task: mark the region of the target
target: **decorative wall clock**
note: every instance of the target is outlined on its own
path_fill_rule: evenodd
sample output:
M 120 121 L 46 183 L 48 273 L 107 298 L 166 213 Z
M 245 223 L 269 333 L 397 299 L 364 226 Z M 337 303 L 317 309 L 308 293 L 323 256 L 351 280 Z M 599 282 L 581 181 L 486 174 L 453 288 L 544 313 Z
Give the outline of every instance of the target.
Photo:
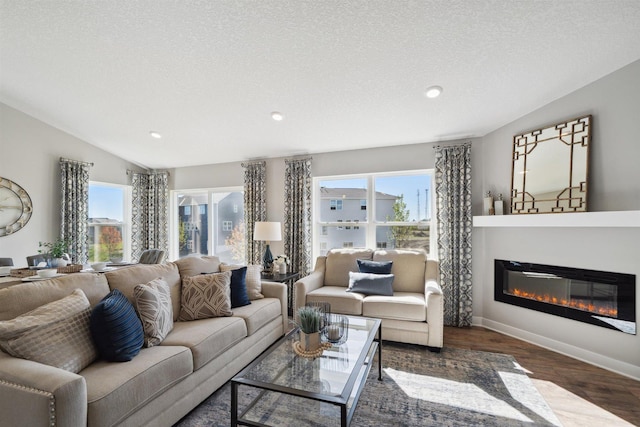
M 0 237 L 14 233 L 24 227 L 31 217 L 33 208 L 31 199 L 27 192 L 20 186 L 9 179 L 0 177 Z

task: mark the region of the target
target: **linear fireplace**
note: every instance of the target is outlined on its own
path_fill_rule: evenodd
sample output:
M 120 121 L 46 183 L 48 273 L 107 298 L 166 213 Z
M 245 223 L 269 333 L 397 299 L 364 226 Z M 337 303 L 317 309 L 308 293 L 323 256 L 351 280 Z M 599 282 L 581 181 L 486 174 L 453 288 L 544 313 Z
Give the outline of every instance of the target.
M 612 329 L 636 335 L 636 304 L 635 275 L 546 265 L 512 261 L 495 260 L 495 300 Z

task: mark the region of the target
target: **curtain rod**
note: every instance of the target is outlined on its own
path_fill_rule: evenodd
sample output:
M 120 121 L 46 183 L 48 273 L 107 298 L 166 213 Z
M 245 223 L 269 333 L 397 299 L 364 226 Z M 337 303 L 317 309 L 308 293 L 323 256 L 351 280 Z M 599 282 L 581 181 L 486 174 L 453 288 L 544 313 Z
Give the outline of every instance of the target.
M 311 156 L 306 156 L 301 157 L 294 157 L 285 159 L 285 163 L 300 161 L 310 161 L 314 158 Z
M 170 172 L 168 171 L 160 171 L 154 170 L 147 172 L 139 172 L 128 169 L 126 171 L 127 176 L 128 175 L 130 175 L 134 173 L 143 173 L 151 175 L 152 174 L 156 174 L 165 173 L 169 176 L 170 176 Z
M 85 164 L 90 166 L 94 166 L 94 163 L 92 162 L 87 162 L 70 159 L 62 157 L 60 157 L 60 162 L 64 162 L 80 164 Z
M 455 143 L 448 145 L 435 145 L 431 148 L 435 149 L 452 147 L 459 146 L 470 146 L 472 145 L 472 141 L 466 141 L 468 142 L 460 143 Z
M 253 165 L 260 165 L 264 166 L 266 165 L 266 161 L 262 160 L 257 160 L 259 161 L 252 161 L 240 163 L 242 167 L 247 167 Z

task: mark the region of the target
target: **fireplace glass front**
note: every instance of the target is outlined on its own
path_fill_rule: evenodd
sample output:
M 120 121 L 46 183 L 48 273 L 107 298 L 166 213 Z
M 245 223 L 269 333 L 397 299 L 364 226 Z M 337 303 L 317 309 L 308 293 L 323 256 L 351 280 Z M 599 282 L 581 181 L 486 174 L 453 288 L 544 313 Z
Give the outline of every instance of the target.
M 635 275 L 512 261 L 495 260 L 495 300 L 612 329 L 636 335 L 635 296 Z

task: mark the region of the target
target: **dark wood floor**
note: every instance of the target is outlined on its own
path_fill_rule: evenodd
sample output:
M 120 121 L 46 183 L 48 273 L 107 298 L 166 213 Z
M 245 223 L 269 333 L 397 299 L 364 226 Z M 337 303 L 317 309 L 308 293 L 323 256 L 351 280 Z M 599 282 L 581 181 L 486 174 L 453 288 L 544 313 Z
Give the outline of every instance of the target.
M 576 426 L 618 426 L 631 425 L 640 426 L 640 382 L 631 379 L 523 341 L 480 327 L 463 328 L 445 327 L 444 338 L 444 346 L 508 354 L 513 355 L 517 361 L 528 373 L 533 382 L 565 427 Z

